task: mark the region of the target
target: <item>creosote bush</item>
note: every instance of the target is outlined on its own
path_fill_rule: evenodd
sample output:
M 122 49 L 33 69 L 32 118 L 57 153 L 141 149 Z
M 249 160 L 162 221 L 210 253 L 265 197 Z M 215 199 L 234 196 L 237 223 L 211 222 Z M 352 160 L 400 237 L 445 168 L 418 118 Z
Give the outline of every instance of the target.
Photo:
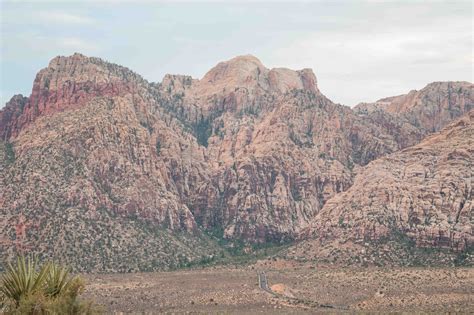
M 0 288 L 0 313 L 13 314 L 97 314 L 99 311 L 93 307 L 92 303 L 84 301 L 79 301 L 78 296 L 83 292 L 85 285 L 81 278 L 77 276 L 73 277 L 69 275 L 69 269 L 51 262 L 46 263 L 40 266 L 35 258 L 18 257 L 15 264 L 8 264 L 6 270 L 1 279 Z

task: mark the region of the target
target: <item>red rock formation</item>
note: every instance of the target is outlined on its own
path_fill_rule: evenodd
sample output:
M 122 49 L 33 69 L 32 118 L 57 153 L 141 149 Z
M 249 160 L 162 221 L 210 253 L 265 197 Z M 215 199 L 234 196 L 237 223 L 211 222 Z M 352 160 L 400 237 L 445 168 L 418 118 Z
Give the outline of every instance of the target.
M 298 255 L 303 255 L 302 251 L 319 258 L 332 258 L 339 255 L 347 259 L 363 256 L 371 252 L 372 256 L 367 258 L 373 263 L 376 256 L 379 261 L 390 260 L 399 263 L 404 257 L 390 257 L 392 247 L 386 241 L 406 242 L 412 246 L 404 249 L 412 252 L 413 248 L 447 249 L 455 254 L 472 248 L 474 243 L 472 217 L 474 207 L 472 195 L 472 173 L 474 162 L 474 111 L 471 111 L 438 133 L 428 137 L 418 144 L 372 162 L 358 173 L 351 188 L 329 200 L 318 215 L 313 220 L 313 226 L 303 233 L 303 238 L 316 238 L 302 243 L 298 248 Z
M 311 224 L 328 200 L 350 188 L 362 165 L 417 142 L 428 131 L 418 127 L 406 118 L 381 110 L 375 115 L 353 111 L 347 107 L 332 103 L 318 90 L 316 77 L 311 70 L 268 69 L 254 56 L 242 56 L 220 63 L 199 80 L 179 75 L 167 75 L 161 83 L 149 83 L 128 69 L 97 59 L 76 54 L 70 57 L 57 57 L 36 76 L 30 98 L 15 96 L 0 113 L 0 135 L 5 141 L 0 144 L 1 185 L 0 200 L 2 238 L 14 238 L 14 224 L 21 208 L 28 220 L 39 222 L 38 228 L 30 229 L 25 237 L 47 256 L 56 255 L 68 259 L 95 252 L 85 259 L 83 270 L 121 270 L 131 263 L 138 269 L 153 269 L 154 260 L 164 259 L 158 266 L 182 264 L 216 249 L 201 232 L 206 231 L 220 237 L 254 243 L 287 241 L 294 238 Z M 451 108 L 469 108 L 470 96 L 454 98 Z M 417 106 L 419 121 L 425 121 L 423 108 Z M 54 249 L 61 246 L 66 247 L 63 254 Z M 449 118 L 444 114 L 438 121 L 443 123 Z M 176 252 L 182 252 L 184 256 L 174 257 Z
M 0 119 L 7 121 L 11 124 L 12 128 L 5 128 L 0 135 L 3 139 L 18 135 L 21 129 L 43 115 L 50 115 L 68 109 L 82 106 L 96 97 L 106 97 L 121 96 L 136 92 L 139 85 L 146 82 L 137 75 L 124 67 L 108 67 L 106 63 L 97 58 L 89 58 L 77 53 L 70 57 L 56 57 L 50 62 L 48 67 L 40 71 L 35 78 L 31 95 L 27 101 L 23 100 L 21 106 L 16 106 L 16 119 L 2 117 L 9 114 L 7 110 L 0 112 Z M 19 102 L 18 98 L 13 98 L 12 102 Z
M 382 99 L 374 103 L 362 103 L 355 107 L 355 111 L 373 123 L 379 125 L 387 132 L 397 137 L 398 136 L 399 141 L 404 143 L 403 147 L 415 144 L 428 134 L 441 130 L 445 126 L 453 120 L 474 108 L 474 101 L 473 84 L 466 82 L 433 82 L 419 91 L 414 90 L 405 95 L 396 96 Z
M 2 113 L 2 127 L 10 143 L 1 143 L 2 163 L 0 199 L 2 238 L 14 238 L 14 223 L 20 211 L 31 221 L 39 222 L 39 227 L 27 230 L 26 239 L 40 254 L 65 259 L 81 270 L 124 270 L 128 265 L 135 269 L 161 268 L 190 261 L 210 252 L 214 245 L 205 242 L 189 209 L 181 200 L 180 190 L 197 181 L 205 181 L 204 174 L 195 173 L 192 166 L 182 158 L 186 147 L 198 147 L 193 135 L 176 133 L 184 128 L 179 121 L 157 108 L 155 98 L 149 91 L 148 83 L 125 68 L 76 54 L 71 57 L 59 57 L 52 60 L 50 66 L 39 73 L 35 81 L 33 92 L 22 109 L 18 104 L 15 112 L 13 102 Z M 197 164 L 204 161 L 197 148 L 194 158 Z M 180 167 L 180 179 L 173 178 L 176 166 Z M 13 247 L 1 251 L 12 256 Z M 178 238 L 175 233 L 185 233 L 186 238 Z M 64 252 L 57 252 L 55 248 L 63 248 Z
M 192 80 L 168 76 L 160 88 L 167 108 L 188 125 L 193 126 L 198 142 L 206 147 L 207 171 L 211 173 L 212 182 L 202 183 L 185 201 L 192 211 L 198 223 L 206 229 L 215 230 L 217 226 L 224 237 L 232 239 L 239 238 L 254 242 L 278 241 L 292 239 L 310 220 L 319 210 L 328 198 L 350 187 L 353 167 L 359 163 L 364 164 L 377 157 L 398 150 L 398 145 L 391 136 L 383 134 L 377 127 L 366 123 L 352 112 L 349 108 L 334 104 L 318 91 L 315 75 L 309 70 L 294 71 L 287 69 L 266 69 L 256 57 L 241 56 L 219 64 L 208 72 L 201 81 Z
M 21 95 L 15 95 L 5 106 L 0 112 L 0 139 L 6 141 L 20 130 L 22 126 L 18 126 L 20 117 L 22 114 L 26 104 L 28 104 L 28 98 Z

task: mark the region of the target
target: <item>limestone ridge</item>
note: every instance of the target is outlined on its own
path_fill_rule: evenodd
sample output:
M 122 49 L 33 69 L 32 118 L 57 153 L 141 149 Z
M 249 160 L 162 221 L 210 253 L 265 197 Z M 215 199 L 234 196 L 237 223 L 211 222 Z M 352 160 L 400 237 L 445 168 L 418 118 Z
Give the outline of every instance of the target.
M 314 73 L 308 69 L 297 71 L 282 68 L 268 69 L 254 56 L 240 56 L 218 64 L 199 80 L 183 75 L 166 75 L 160 83 L 148 82 L 127 68 L 78 54 L 68 57 L 56 57 L 36 77 L 30 97 L 15 96 L 0 113 L 1 156 L 0 199 L 2 240 L 5 256 L 12 256 L 18 248 L 17 239 L 48 257 L 58 257 L 83 270 L 121 270 L 131 263 L 134 270 L 148 270 L 183 265 L 219 251 L 217 245 L 205 235 L 245 243 L 279 243 L 293 240 L 311 230 L 327 202 L 350 188 L 368 163 L 417 143 L 430 133 L 473 107 L 472 83 L 452 83 L 422 90 L 411 105 L 396 105 L 407 110 L 390 111 L 383 109 L 369 110 L 360 106 L 355 110 L 333 103 L 319 91 Z M 64 252 L 54 250 L 62 244 Z

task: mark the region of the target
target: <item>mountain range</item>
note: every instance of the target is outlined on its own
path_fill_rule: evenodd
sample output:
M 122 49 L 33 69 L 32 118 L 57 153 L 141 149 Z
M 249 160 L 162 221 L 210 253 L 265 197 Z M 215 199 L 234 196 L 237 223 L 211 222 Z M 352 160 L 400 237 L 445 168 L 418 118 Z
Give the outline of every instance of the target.
M 56 57 L 35 76 L 31 96 L 15 95 L 0 112 L 0 237 L 3 261 L 25 250 L 70 264 L 75 270 L 119 272 L 175 268 L 225 255 L 229 249 L 287 245 L 282 255 L 297 259 L 363 264 L 472 264 L 473 226 L 474 95 L 472 82 L 433 82 L 421 90 L 351 107 L 334 103 L 322 94 L 312 70 L 268 69 L 253 55 L 240 56 L 218 64 L 199 80 L 183 75 L 166 75 L 160 83 L 149 82 L 127 68 L 96 58 L 75 54 Z

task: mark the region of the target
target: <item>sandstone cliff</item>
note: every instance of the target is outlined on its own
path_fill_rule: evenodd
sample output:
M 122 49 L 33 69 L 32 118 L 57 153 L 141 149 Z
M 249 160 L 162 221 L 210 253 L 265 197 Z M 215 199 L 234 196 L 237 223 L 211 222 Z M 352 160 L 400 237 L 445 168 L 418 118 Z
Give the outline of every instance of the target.
M 420 127 L 436 103 L 443 108 L 436 124 L 440 126 L 464 111 L 472 107 L 472 94 L 464 90 L 447 103 L 441 90 L 430 91 L 430 100 L 439 96 L 441 101 L 434 103 L 417 96 L 425 105 L 399 106 L 407 116 L 386 110 L 356 111 L 330 101 L 318 90 L 316 77 L 311 70 L 268 69 L 254 56 L 240 56 L 218 64 L 199 80 L 184 75 L 166 75 L 160 83 L 150 83 L 129 69 L 98 59 L 76 54 L 68 57 L 56 57 L 36 77 L 30 97 L 15 96 L 0 113 L 0 183 L 1 247 L 7 258 L 19 250 L 27 249 L 66 261 L 81 270 L 147 270 L 187 264 L 221 253 L 216 240 L 244 243 L 279 243 L 293 240 L 310 228 L 327 202 L 353 185 L 354 177 L 370 162 L 416 143 L 433 129 L 429 126 Z M 416 111 L 416 123 L 408 118 Z
M 329 200 L 319 214 L 314 218 L 313 226 L 305 231 L 303 238 L 309 237 L 313 239 L 300 244 L 294 254 L 319 259 L 345 259 L 352 262 L 379 263 L 383 262 L 402 263 L 407 262 L 428 263 L 434 260 L 452 256 L 469 257 L 464 255 L 471 250 L 474 242 L 473 233 L 473 208 L 474 122 L 474 111 L 470 111 L 462 117 L 449 125 L 440 132 L 426 138 L 421 143 L 372 162 L 357 175 L 351 188 Z M 425 257 L 429 261 L 420 261 L 419 254 L 432 254 Z
M 211 175 L 212 181 L 203 183 L 186 201 L 200 226 L 228 239 L 241 239 L 253 242 L 278 242 L 293 239 L 302 228 L 306 227 L 328 198 L 350 187 L 354 170 L 358 164 L 364 165 L 375 158 L 398 150 L 400 146 L 394 137 L 383 132 L 382 128 L 368 122 L 354 114 L 351 109 L 331 102 L 318 90 L 316 77 L 311 70 L 267 69 L 254 56 L 240 56 L 219 64 L 211 70 L 200 80 L 179 76 L 167 76 L 161 85 L 156 86 L 156 94 L 160 95 L 160 103 L 192 130 L 199 144 L 206 148 L 207 169 Z
M 1 174 L 0 206 L 2 218 L 2 241 L 6 244 L 4 253 L 11 255 L 23 244 L 47 257 L 53 257 L 70 262 L 75 268 L 85 270 L 101 270 L 148 269 L 175 265 L 198 259 L 211 253 L 213 245 L 204 239 L 189 209 L 180 199 L 180 190 L 196 181 L 187 173 L 193 173 L 192 166 L 183 161 L 184 147 L 198 146 L 192 135 L 176 133 L 183 128 L 179 121 L 159 111 L 148 89 L 148 83 L 127 69 L 77 54 L 71 57 L 59 57 L 52 60 L 49 67 L 39 72 L 35 80 L 32 95 L 15 112 L 8 124 L 1 126 L 11 136 L 5 144 L 5 157 L 10 156 Z M 172 177 L 181 163 L 183 173 L 180 179 Z M 11 103 L 2 113 L 2 120 L 11 110 Z M 197 150 L 194 159 L 199 165 L 200 157 Z M 198 170 L 193 176 L 200 179 Z
M 423 138 L 429 134 L 440 130 L 454 119 L 458 118 L 469 111 L 474 108 L 474 95 L 473 91 L 474 85 L 468 82 L 432 82 L 419 91 L 414 90 L 405 95 L 390 97 L 379 100 L 374 103 L 361 103 L 354 108 L 355 112 L 361 116 L 384 129 L 384 131 L 396 137 L 398 143 L 405 147 L 416 144 Z

